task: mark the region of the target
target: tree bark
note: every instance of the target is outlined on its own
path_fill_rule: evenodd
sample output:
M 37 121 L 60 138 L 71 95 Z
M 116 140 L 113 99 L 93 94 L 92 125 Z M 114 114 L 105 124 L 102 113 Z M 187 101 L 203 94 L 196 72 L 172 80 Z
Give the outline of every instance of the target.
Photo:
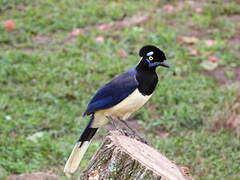
M 92 159 L 80 178 L 80 180 L 145 180 L 188 180 L 192 179 L 190 176 L 160 153 L 151 147 L 132 138 L 124 136 L 113 130 L 105 139 L 105 140 Z

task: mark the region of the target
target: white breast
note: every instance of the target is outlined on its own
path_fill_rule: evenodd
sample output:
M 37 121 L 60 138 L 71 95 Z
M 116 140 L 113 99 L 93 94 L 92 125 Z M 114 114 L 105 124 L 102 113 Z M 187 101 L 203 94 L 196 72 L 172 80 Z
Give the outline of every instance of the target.
M 93 123 L 92 122 L 92 127 L 100 127 L 108 123 L 108 119 L 105 117 L 110 116 L 122 119 L 122 120 L 126 120 L 131 114 L 135 112 L 140 108 L 148 101 L 151 96 L 152 95 L 146 96 L 148 95 L 145 96 L 140 93 L 138 89 L 135 90 L 135 91 L 122 101 L 118 104 L 110 108 L 102 110 L 96 112 L 94 118 L 95 116 Z
M 104 110 L 104 115 L 109 116 L 115 116 L 121 118 L 121 119 L 125 119 L 129 117 L 129 116 L 140 108 L 148 101 L 151 96 L 145 96 L 140 93 L 138 89 L 135 90 L 135 91 L 122 101 L 118 104 L 108 109 Z

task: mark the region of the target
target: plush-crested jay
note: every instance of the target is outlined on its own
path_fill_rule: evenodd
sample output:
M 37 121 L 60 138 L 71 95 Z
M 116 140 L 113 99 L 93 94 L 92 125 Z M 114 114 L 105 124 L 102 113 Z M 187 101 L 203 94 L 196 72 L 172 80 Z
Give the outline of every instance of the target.
M 152 95 L 158 82 L 158 77 L 156 73 L 156 69 L 158 66 L 169 67 L 169 64 L 167 63 L 165 55 L 163 51 L 156 47 L 151 45 L 148 45 L 141 48 L 139 52 L 139 56 L 141 57 L 140 62 L 134 67 L 128 71 L 121 74 L 117 76 L 99 90 L 97 92 L 93 97 L 89 103 L 86 110 L 83 114 L 83 116 L 91 116 L 87 126 L 81 134 L 69 158 L 66 163 L 64 170 L 65 174 L 73 173 L 78 167 L 82 158 L 86 151 L 93 137 L 98 129 L 99 128 L 108 123 L 109 117 L 125 120 L 128 119 L 131 114 L 135 112 L 145 104 L 149 99 Z

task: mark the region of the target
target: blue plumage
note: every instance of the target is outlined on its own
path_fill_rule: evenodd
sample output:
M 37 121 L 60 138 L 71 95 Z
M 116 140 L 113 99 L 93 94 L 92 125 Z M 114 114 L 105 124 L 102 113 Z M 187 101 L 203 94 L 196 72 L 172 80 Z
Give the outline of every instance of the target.
M 136 73 L 137 73 L 135 68 L 132 68 L 132 69 L 117 76 L 98 91 L 89 103 L 87 108 L 83 115 L 83 116 L 91 114 L 99 110 L 109 108 L 119 103 L 120 102 L 132 93 L 138 87 L 138 83 L 136 79 Z

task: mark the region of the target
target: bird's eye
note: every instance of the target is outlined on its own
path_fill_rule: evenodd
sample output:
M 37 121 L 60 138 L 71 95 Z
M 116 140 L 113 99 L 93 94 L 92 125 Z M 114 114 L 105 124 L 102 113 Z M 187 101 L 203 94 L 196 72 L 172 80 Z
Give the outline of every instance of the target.
M 154 59 L 151 55 L 149 58 L 149 60 L 153 60 Z

